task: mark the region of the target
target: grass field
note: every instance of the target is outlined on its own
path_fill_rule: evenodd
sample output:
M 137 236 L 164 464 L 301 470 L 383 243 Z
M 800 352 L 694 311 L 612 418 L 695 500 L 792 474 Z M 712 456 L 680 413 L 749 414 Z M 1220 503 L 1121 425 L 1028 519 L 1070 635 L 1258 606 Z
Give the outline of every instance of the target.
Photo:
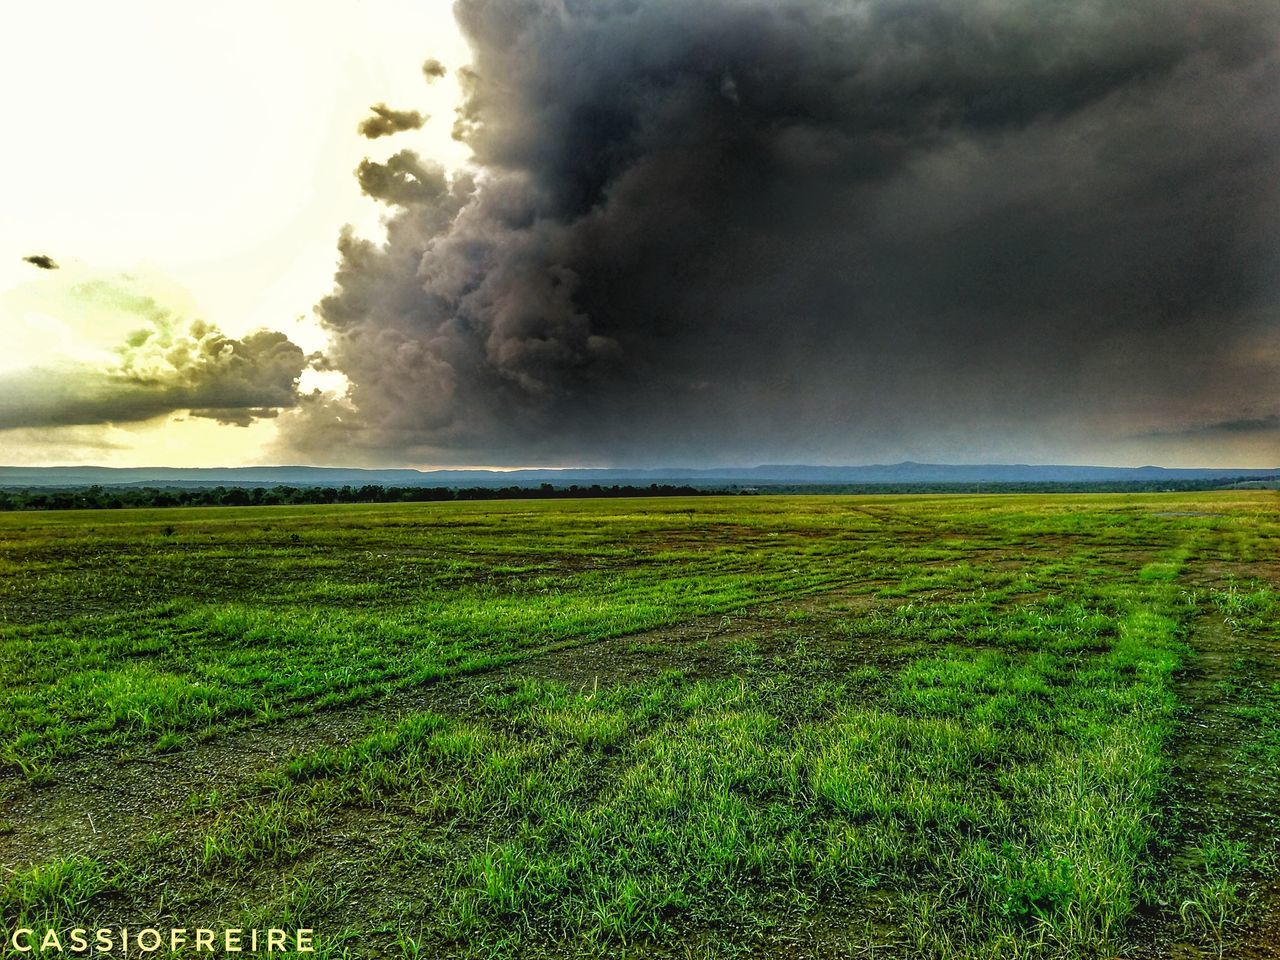
M 725 498 L 0 514 L 0 926 L 313 926 L 321 957 L 1279 957 L 1280 947 L 1280 502 L 1274 491 L 1149 495 Z

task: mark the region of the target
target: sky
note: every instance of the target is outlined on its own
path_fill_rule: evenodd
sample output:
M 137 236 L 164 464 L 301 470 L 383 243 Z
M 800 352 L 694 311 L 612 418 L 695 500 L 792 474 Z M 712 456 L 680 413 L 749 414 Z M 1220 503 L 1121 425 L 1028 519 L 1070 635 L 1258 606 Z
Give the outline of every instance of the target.
M 307 355 L 323 348 L 327 339 L 312 310 L 333 285 L 338 235 L 345 224 L 378 238 L 385 209 L 361 194 L 352 173 L 363 159 L 412 147 L 454 168 L 465 163 L 470 151 L 451 136 L 459 85 L 450 71 L 469 57 L 446 0 L 335 3 L 229 0 L 199 5 L 153 0 L 104 3 L 55 0 L 10 9 L 0 40 L 0 94 L 11 133 L 0 156 L 0 398 L 0 460 L 4 463 L 209 466 L 275 462 L 279 417 L 233 418 L 231 423 L 191 415 L 169 381 L 183 376 L 169 364 L 142 370 L 121 362 L 130 332 L 154 327 L 159 313 L 182 334 L 201 321 L 233 340 L 260 328 L 283 333 Z M 425 127 L 370 141 L 356 131 L 373 106 L 384 102 L 430 115 Z M 428 79 L 421 68 L 429 57 L 446 64 L 445 76 Z M 268 369 L 260 372 L 289 386 L 298 370 Z M 22 258 L 49 255 L 60 269 L 42 270 Z M 336 385 L 308 371 L 304 388 Z M 255 399 L 278 401 L 278 381 Z
M 1278 467 L 1280 454 L 1280 9 L 1272 0 L 720 0 L 386 0 L 195 4 L 128 1 L 25 4 L 0 40 L 0 88 L 12 132 L 0 166 L 0 463 L 200 466 L 277 463 L 375 466 L 630 466 L 921 461 Z

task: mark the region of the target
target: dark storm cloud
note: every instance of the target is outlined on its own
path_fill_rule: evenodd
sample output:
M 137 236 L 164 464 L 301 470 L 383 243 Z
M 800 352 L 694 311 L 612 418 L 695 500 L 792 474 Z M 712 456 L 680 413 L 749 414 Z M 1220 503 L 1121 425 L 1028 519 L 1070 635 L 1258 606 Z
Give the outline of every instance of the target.
M 301 349 L 280 332 L 259 330 L 238 338 L 228 337 L 210 323 L 179 319 L 152 297 L 134 288 L 127 278 L 93 280 L 75 284 L 71 292 L 77 302 L 135 318 L 140 325 L 116 348 L 114 361 L 106 365 L 84 362 L 72 362 L 0 373 L 0 430 L 137 422 L 182 411 L 230 424 L 245 425 L 298 403 L 297 382 L 308 362 Z
M 54 270 L 59 269 L 59 265 L 48 255 L 40 254 L 33 254 L 22 258 L 24 262 L 31 264 L 43 270 Z
M 972 0 L 459 0 L 454 9 L 474 52 L 455 131 L 472 147 L 481 174 L 453 179 L 406 151 L 357 171 L 363 190 L 393 207 L 385 247 L 344 235 L 336 291 L 319 308 L 335 342 L 329 361 L 353 381 L 346 405 L 306 404 L 289 433 L 300 450 L 329 450 L 338 439 L 368 458 L 505 462 L 698 461 L 791 458 L 846 460 L 910 453 L 1017 454 L 1053 436 L 1058 456 L 1178 424 L 1234 419 L 1275 397 L 1280 365 L 1276 316 L 1280 138 L 1280 6 L 1268 0 L 1095 0 L 1074 4 Z
M 444 65 L 437 59 L 433 58 L 429 58 L 422 64 L 422 70 L 425 78 L 430 82 L 445 76 L 447 71 Z
M 375 139 L 403 131 L 420 129 L 425 123 L 427 118 L 416 110 L 396 110 L 389 107 L 383 102 L 372 107 L 373 116 L 365 118 L 358 126 L 358 133 L 369 139 Z

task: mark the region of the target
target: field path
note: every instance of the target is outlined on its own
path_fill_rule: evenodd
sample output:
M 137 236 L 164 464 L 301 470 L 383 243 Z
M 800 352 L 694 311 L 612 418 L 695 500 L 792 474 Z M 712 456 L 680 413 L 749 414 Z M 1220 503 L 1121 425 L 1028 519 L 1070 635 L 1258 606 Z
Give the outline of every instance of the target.
M 1275 638 L 1265 639 L 1250 631 L 1234 629 L 1228 619 L 1219 613 L 1205 611 L 1193 622 L 1189 640 L 1196 656 L 1178 683 L 1177 692 L 1186 714 L 1172 745 L 1176 791 L 1172 803 L 1184 831 L 1193 836 L 1211 835 L 1229 821 L 1235 834 L 1246 836 L 1264 846 L 1280 832 L 1280 793 L 1277 789 L 1277 771 L 1246 770 L 1236 759 L 1237 748 L 1253 739 L 1239 711 L 1239 701 L 1228 693 L 1243 677 L 1262 685 L 1280 682 L 1280 643 Z M 1172 944 L 1168 956 L 1173 960 L 1214 957 L 1236 960 L 1275 960 L 1280 957 L 1280 886 L 1273 884 L 1259 891 L 1254 913 L 1242 935 L 1235 940 L 1228 931 L 1225 949 L 1208 951 L 1186 944 Z M 1221 582 L 1214 572 L 1194 571 L 1191 580 L 1201 586 Z M 1189 857 L 1192 852 L 1183 850 L 1179 856 Z

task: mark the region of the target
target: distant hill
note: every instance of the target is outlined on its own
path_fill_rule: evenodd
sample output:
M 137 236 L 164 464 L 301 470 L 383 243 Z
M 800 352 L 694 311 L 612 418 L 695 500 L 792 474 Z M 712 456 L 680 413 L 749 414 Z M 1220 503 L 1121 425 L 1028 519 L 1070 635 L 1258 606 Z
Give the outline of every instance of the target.
M 404 487 L 535 487 L 548 482 L 554 486 L 680 484 L 703 487 L 940 484 L 1108 483 L 1178 481 L 1280 481 L 1280 468 L 1186 468 L 1005 464 L 932 464 L 907 461 L 894 464 L 854 466 L 780 465 L 710 468 L 541 468 L 506 471 L 456 470 L 370 469 L 290 466 L 207 468 L 0 467 L 0 488 L 76 488 L 92 486 L 133 487 L 330 487 L 376 485 Z

